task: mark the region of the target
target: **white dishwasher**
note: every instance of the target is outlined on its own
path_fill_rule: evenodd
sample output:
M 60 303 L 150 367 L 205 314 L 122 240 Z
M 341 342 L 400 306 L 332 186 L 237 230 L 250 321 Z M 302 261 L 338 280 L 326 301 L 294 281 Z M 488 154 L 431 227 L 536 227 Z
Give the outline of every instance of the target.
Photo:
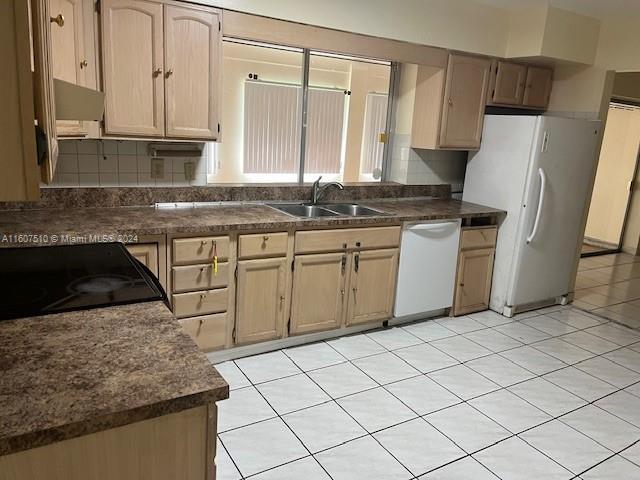
M 394 317 L 402 317 L 435 311 L 451 307 L 453 302 L 460 234 L 461 220 L 456 220 L 404 225 L 402 236 Z

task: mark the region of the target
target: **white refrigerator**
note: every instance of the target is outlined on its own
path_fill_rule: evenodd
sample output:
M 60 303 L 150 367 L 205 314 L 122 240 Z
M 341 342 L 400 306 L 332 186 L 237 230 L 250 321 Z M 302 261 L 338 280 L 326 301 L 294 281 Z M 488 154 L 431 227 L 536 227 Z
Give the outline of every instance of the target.
M 491 294 L 490 309 L 510 317 L 520 311 L 564 302 L 570 293 L 580 241 L 580 235 L 588 202 L 588 193 L 596 156 L 596 147 L 600 125 L 598 121 L 541 116 L 486 115 L 480 150 L 469 155 L 463 194 L 463 200 L 506 210 L 507 215 L 499 226 Z

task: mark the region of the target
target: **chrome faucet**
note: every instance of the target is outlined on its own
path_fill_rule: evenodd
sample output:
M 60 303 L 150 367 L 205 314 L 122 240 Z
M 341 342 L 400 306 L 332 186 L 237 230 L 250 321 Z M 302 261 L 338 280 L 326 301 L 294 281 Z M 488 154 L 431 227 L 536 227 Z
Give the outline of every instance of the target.
M 343 191 L 344 187 L 340 182 L 331 182 L 324 185 L 320 187 L 320 181 L 322 177 L 321 175 L 317 180 L 313 182 L 311 204 L 315 205 L 319 202 L 322 196 L 326 192 L 327 188 L 333 186 Z

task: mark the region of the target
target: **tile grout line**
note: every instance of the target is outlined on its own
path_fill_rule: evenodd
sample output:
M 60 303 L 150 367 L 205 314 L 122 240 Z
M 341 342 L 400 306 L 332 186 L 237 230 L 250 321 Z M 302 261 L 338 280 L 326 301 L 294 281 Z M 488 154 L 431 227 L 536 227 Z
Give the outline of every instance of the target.
M 377 387 L 374 387 L 370 389 L 362 390 L 365 391 L 370 390 L 381 387 L 404 405 L 411 411 L 417 415 L 417 412 L 407 405 L 398 398 L 392 393 L 388 391 L 385 387 L 386 386 L 395 383 L 400 382 L 408 379 L 403 379 L 392 382 L 386 383 L 387 384 L 382 384 L 378 382 L 356 365 L 352 362 L 355 360 L 360 360 L 361 358 L 365 358 L 369 357 L 386 353 L 391 353 L 409 366 L 413 368 L 415 368 L 414 366 L 398 355 L 397 356 L 396 350 L 400 350 L 404 348 L 408 348 L 411 346 L 404 347 L 400 347 L 393 350 L 391 350 L 378 342 L 374 339 L 367 336 L 367 338 L 368 338 L 378 344 L 383 348 L 384 348 L 385 352 L 383 352 L 362 357 L 355 358 L 351 360 L 349 359 L 345 359 L 345 361 L 333 365 L 339 365 L 345 363 L 350 363 L 365 375 L 376 383 Z M 523 381 L 534 380 L 532 379 L 540 378 L 545 375 L 552 372 L 547 372 L 543 374 L 538 375 L 533 372 L 532 372 L 525 367 L 522 366 L 517 364 L 509 359 L 501 355 L 500 354 L 505 352 L 516 348 L 520 348 L 524 346 L 531 346 L 531 344 L 524 343 L 523 345 L 518 346 L 511 349 L 507 349 L 496 352 L 489 349 L 491 352 L 491 354 L 499 355 L 502 358 L 506 358 L 507 361 L 509 361 L 515 365 L 536 375 L 532 378 L 527 379 Z M 635 383 L 624 387 L 618 387 L 614 385 L 617 389 L 616 391 L 612 392 L 611 393 L 593 401 L 588 403 L 569 412 L 566 412 L 559 416 L 555 417 L 554 417 L 549 421 L 556 419 L 557 419 L 574 411 L 584 407 L 609 395 L 612 395 L 628 388 L 631 386 L 635 385 Z M 409 334 L 421 341 L 416 346 L 426 344 L 426 345 L 430 345 L 440 351 L 444 354 L 454 359 L 458 364 L 459 366 L 467 362 L 459 362 L 459 360 L 454 357 L 452 357 L 446 352 L 444 352 L 436 347 L 437 346 L 431 345 L 431 341 L 425 341 L 425 340 L 410 332 L 403 329 L 404 332 Z M 459 447 L 460 446 L 456 443 L 445 434 L 439 430 L 433 425 L 427 421 L 424 417 L 437 411 L 440 411 L 447 408 L 449 408 L 452 406 L 449 406 L 424 415 L 418 415 L 417 419 L 418 418 L 421 418 L 426 422 L 433 427 L 456 445 Z M 600 354 L 595 354 L 592 352 L 588 352 L 594 355 L 592 358 L 600 357 L 612 352 L 615 351 L 625 348 L 629 348 L 630 346 L 634 345 L 639 342 L 636 342 L 631 344 L 620 346 L 619 348 Z M 408 377 L 411 378 L 416 378 L 423 375 L 426 376 L 444 389 L 450 392 L 450 390 L 440 384 L 436 381 L 427 375 L 429 374 L 427 373 L 422 373 L 422 372 L 418 375 L 413 376 L 415 377 Z M 252 384 L 248 386 L 253 386 L 260 394 L 270 406 L 272 406 L 271 405 L 262 394 L 256 387 L 256 386 L 268 382 L 261 382 L 257 384 L 254 384 L 251 380 L 247 379 Z M 335 399 L 330 395 L 327 394 L 331 400 L 327 400 L 327 402 L 324 402 L 319 405 L 327 403 L 334 402 L 344 411 L 344 409 L 337 401 L 337 399 Z M 342 445 L 351 441 L 355 440 L 359 438 L 363 438 L 367 436 L 371 436 L 377 441 L 373 435 L 373 434 L 368 433 L 366 429 L 363 428 L 364 431 L 367 432 L 365 435 L 350 440 L 341 444 L 340 445 Z M 315 384 L 316 384 L 323 392 L 328 393 L 310 377 L 307 372 L 301 369 L 304 374 Z M 478 452 L 473 452 L 472 454 L 468 454 L 460 458 L 466 458 L 466 456 L 471 456 L 476 453 L 490 447 L 501 442 L 499 441 L 482 449 L 478 450 Z M 315 457 L 306 446 L 297 436 L 293 430 L 292 432 L 305 448 L 309 453 L 309 454 L 315 458 Z M 461 403 L 457 403 L 456 405 L 460 405 L 462 403 L 468 403 L 468 400 L 472 400 L 479 397 L 483 396 L 484 395 L 480 395 L 476 397 L 473 397 L 467 400 L 462 400 L 461 398 Z M 281 349 L 282 353 L 290 360 L 299 368 L 298 364 L 290 357 L 284 352 L 284 349 Z M 566 368 L 570 366 L 576 365 L 582 362 L 588 360 L 586 359 L 579 362 L 577 362 L 571 365 L 554 370 L 553 371 L 561 370 Z M 506 390 L 514 385 L 518 384 L 517 383 L 515 384 L 504 387 L 503 387 L 499 385 L 497 386 L 501 387 L 494 391 L 497 391 L 502 390 L 502 389 Z M 330 346 L 338 355 L 342 356 L 342 354 L 338 351 L 331 345 L 328 344 L 328 342 L 317 342 L 320 343 L 324 343 Z M 375 432 L 373 433 L 378 433 L 379 431 L 383 431 L 389 428 L 399 425 L 400 424 L 397 424 L 390 426 Z M 350 413 L 345 411 L 345 413 L 351 417 L 356 423 L 362 427 L 358 421 L 349 414 Z M 465 333 L 461 333 L 453 332 L 453 333 L 452 337 L 456 336 L 465 335 Z M 494 327 L 489 327 L 485 325 L 483 328 L 474 331 L 480 331 L 485 330 L 489 328 L 496 328 Z M 398 460 L 394 455 L 381 445 L 383 449 L 385 449 L 392 457 L 398 461 Z M 482 412 L 480 412 L 481 414 L 485 416 L 499 425 L 501 424 L 492 419 L 486 415 Z M 309 371 L 321 370 L 319 369 L 330 367 L 328 366 L 323 366 L 325 367 L 320 367 L 316 369 L 311 370 Z M 345 397 L 339 397 L 338 399 L 347 397 L 351 395 L 354 395 L 358 393 L 363 393 L 361 392 L 356 392 L 356 393 L 344 396 Z M 581 329 L 575 330 L 578 331 L 587 330 L 588 328 L 592 328 L 593 326 L 589 327 L 588 327 Z M 623 366 L 625 365 L 621 365 L 616 362 L 609 360 L 611 361 L 617 365 L 618 365 L 623 368 L 627 368 Z M 240 367 L 236 365 L 240 371 L 244 376 L 246 376 Z M 235 466 L 235 462 L 227 450 L 227 452 L 229 456 L 234 464 Z M 553 335 L 549 338 L 557 338 L 562 336 L 563 335 L 553 336 Z M 314 407 L 312 406 L 310 407 L 306 407 L 302 409 L 296 410 L 298 411 Z M 583 433 L 578 431 L 579 430 L 573 429 L 575 430 L 581 434 L 586 436 L 589 438 L 588 436 Z M 277 417 L 282 419 L 282 416 L 276 412 Z M 511 438 L 514 436 L 520 435 L 518 434 L 514 434 L 511 436 L 506 438 Z M 476 342 L 473 343 L 476 343 L 484 348 L 486 348 L 485 346 Z M 400 423 L 405 423 L 409 421 L 415 420 L 416 419 L 412 419 Z M 451 392 L 456 398 L 459 398 L 455 393 Z M 439 324 L 442 327 L 448 330 L 446 326 Z M 285 378 L 293 376 L 293 375 L 288 375 L 289 376 L 282 377 L 280 378 Z M 603 380 L 599 378 L 592 375 L 590 375 L 599 380 Z M 326 449 L 328 450 L 335 447 L 340 446 L 338 445 Z M 480 375 L 484 377 L 485 376 L 478 372 L 475 372 Z M 620 419 L 631 425 L 630 422 L 626 422 L 624 419 Z M 477 358 L 482 358 L 490 355 L 484 355 L 486 356 L 479 357 Z M 534 408 L 539 408 L 532 404 L 531 404 Z M 460 447 L 462 451 L 466 453 L 466 451 Z M 403 462 L 399 462 L 403 467 L 407 468 L 401 463 Z M 548 355 L 546 352 L 542 352 L 543 354 Z M 242 387 L 240 388 L 236 390 L 239 390 L 242 388 L 246 388 L 247 387 Z M 581 347 L 573 345 L 577 348 L 581 348 Z M 441 468 L 447 464 L 441 466 L 437 468 Z M 466 338 L 470 341 L 473 342 L 473 340 Z M 301 373 L 296 373 L 294 375 L 298 375 Z M 605 410 L 606 412 L 611 414 L 612 413 Z M 465 332 L 468 333 L 472 333 L 473 331 L 469 331 L 471 332 Z M 273 379 L 272 381 L 279 380 L 277 379 Z M 292 413 L 294 412 L 287 412 L 287 414 Z M 226 451 L 226 448 L 223 443 L 223 447 L 224 447 Z M 443 369 L 445 368 L 451 368 L 449 367 L 443 367 Z M 520 398 L 516 393 L 515 395 L 519 398 Z M 585 373 L 589 375 L 588 372 L 583 372 Z M 544 333 L 548 335 L 548 334 L 549 333 L 545 332 Z M 539 352 L 541 350 L 535 349 Z M 554 359 L 556 357 L 550 356 Z M 530 318 L 536 318 L 534 317 L 527 317 Z M 526 403 L 526 399 L 521 399 L 524 400 Z M 534 329 L 536 328 L 534 327 L 530 327 Z M 609 341 L 611 341 L 607 339 L 603 339 Z M 525 431 L 519 433 L 521 433 L 527 431 L 526 429 Z M 561 389 L 562 387 L 557 386 Z M 288 426 L 285 421 L 284 423 Z M 507 439 L 504 439 L 500 441 L 506 440 Z M 324 467 L 321 466 L 323 469 L 324 471 Z M 532 427 L 530 428 L 536 428 L 534 427 L 536 426 Z M 451 338 L 449 337 L 444 337 L 447 338 Z M 522 383 L 523 382 L 518 382 L 518 383 Z M 260 423 L 258 422 L 253 422 L 256 423 Z M 629 371 L 633 371 L 635 370 L 631 370 Z M 469 404 L 469 405 L 473 407 L 473 406 Z M 599 408 L 601 407 L 595 406 Z M 616 416 L 616 418 L 620 418 L 618 417 Z M 276 417 L 272 417 L 272 419 L 274 418 Z M 265 421 L 267 420 L 263 420 L 261 421 Z M 548 422 L 544 422 L 542 423 L 546 423 Z M 241 428 L 243 427 L 239 427 L 237 428 Z M 321 452 L 317 452 L 315 453 L 319 453 Z M 487 467 L 483 465 L 485 468 Z M 238 468 L 238 472 L 240 472 Z M 222 442 L 221 438 L 220 441 Z M 257 472 L 256 474 L 253 475 L 257 475 Z M 417 478 L 417 475 L 416 477 L 413 478 Z M 562 320 L 557 320 L 560 321 Z M 512 338 L 514 337 L 509 337 Z M 437 340 L 432 340 L 435 341 Z M 534 348 L 536 347 L 531 347 Z M 431 373 L 433 372 L 428 372 Z M 487 379 L 490 380 L 492 379 Z M 512 393 L 514 392 L 509 392 Z M 571 393 L 573 392 L 568 392 Z M 322 450 L 325 451 L 327 450 Z M 302 457 L 305 458 L 307 457 Z M 273 467 L 276 468 L 278 467 Z M 471 368 L 474 371 L 473 369 Z

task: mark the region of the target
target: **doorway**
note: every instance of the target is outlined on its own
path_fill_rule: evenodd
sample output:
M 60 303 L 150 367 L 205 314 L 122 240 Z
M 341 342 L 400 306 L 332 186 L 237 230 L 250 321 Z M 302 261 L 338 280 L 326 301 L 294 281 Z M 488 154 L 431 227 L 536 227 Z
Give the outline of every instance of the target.
M 631 203 L 636 184 L 635 180 L 638 173 L 638 159 L 640 143 L 640 106 L 613 100 L 609 106 L 595 182 L 587 222 L 582 250 L 582 257 L 598 255 L 622 251 Z

